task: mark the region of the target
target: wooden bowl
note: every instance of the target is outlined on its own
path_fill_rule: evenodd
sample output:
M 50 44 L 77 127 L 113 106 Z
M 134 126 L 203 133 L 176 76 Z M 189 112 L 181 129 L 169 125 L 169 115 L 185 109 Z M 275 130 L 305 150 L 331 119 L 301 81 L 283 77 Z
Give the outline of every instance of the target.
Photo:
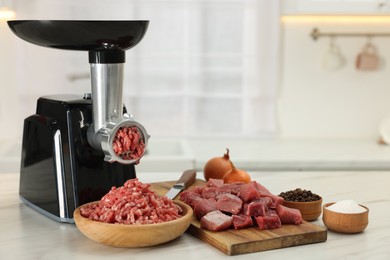
M 178 201 L 173 202 L 183 209 L 182 217 L 178 219 L 162 223 L 153 224 L 135 225 L 105 223 L 88 219 L 80 215 L 80 207 L 74 211 L 74 217 L 75 223 L 79 230 L 87 237 L 96 242 L 115 247 L 125 247 L 129 248 L 142 247 L 146 247 L 161 244 L 172 240 L 183 234 L 188 228 L 193 217 L 193 209 L 185 203 Z M 99 202 L 91 202 L 95 204 Z
M 358 233 L 363 231 L 368 225 L 368 217 L 369 209 L 363 205 L 359 205 L 366 209 L 366 211 L 359 213 L 341 213 L 337 212 L 327 209 L 328 205 L 329 206 L 335 203 L 333 201 L 332 203 L 328 203 L 323 206 L 323 222 L 327 228 L 335 232 L 344 233 Z
M 320 200 L 308 202 L 303 202 L 285 201 L 284 200 L 283 205 L 290 208 L 294 208 L 300 210 L 303 219 L 307 221 L 313 221 L 317 219 L 321 215 L 322 211 L 322 197 Z

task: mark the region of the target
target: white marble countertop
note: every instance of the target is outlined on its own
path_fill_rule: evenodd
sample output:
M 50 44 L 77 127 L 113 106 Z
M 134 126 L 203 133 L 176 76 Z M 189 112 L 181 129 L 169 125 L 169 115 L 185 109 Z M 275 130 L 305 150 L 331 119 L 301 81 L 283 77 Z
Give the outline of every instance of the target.
M 36 212 L 21 202 L 18 196 L 18 185 L 19 175 L 15 173 L 8 173 L 0 174 L 0 259 L 132 259 L 229 259 L 362 259 L 390 259 L 390 172 L 370 171 L 359 171 L 329 172 L 316 171 L 312 172 L 250 172 L 253 179 L 266 185 L 274 194 L 299 187 L 309 189 L 323 197 L 324 203 L 346 199 L 352 199 L 370 208 L 369 225 L 364 232 L 357 234 L 340 234 L 329 231 L 327 241 L 322 243 L 291 247 L 236 256 L 227 256 L 220 251 L 187 233 L 175 240 L 159 246 L 135 249 L 114 248 L 93 242 L 80 233 L 75 225 L 56 222 Z M 163 173 L 147 172 L 138 174 L 139 179 L 144 182 L 170 181 L 179 177 L 180 172 Z M 321 219 L 312 223 L 324 226 Z M 197 178 L 203 178 L 199 172 Z

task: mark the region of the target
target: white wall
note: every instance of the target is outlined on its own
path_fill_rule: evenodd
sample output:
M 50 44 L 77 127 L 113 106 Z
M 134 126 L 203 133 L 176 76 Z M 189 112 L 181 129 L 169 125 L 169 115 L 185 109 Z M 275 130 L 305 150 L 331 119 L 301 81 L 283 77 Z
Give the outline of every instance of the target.
M 315 41 L 308 35 L 315 26 L 325 32 L 390 32 L 390 21 L 372 22 L 360 22 L 325 20 L 287 20 L 283 21 L 283 37 L 282 80 L 279 104 L 279 119 L 281 136 L 285 138 L 298 138 L 302 137 L 317 138 L 368 138 L 374 140 L 378 138 L 378 130 L 381 120 L 390 113 L 390 37 L 373 38 L 372 43 L 377 46 L 382 60 L 381 68 L 377 71 L 362 72 L 355 69 L 355 58 L 367 41 L 364 37 L 357 38 L 345 37 L 339 37 L 335 39 L 346 60 L 346 65 L 338 71 L 327 71 L 322 68 L 321 63 L 324 55 L 330 44 L 330 39 L 325 37 Z
M 15 56 L 14 38 L 5 21 L 6 20 L 0 20 L 0 37 L 1 41 L 0 52 L 0 94 L 1 98 L 0 107 L 0 117 L 1 121 L 0 134 L 0 140 L 5 139 L 13 139 L 18 137 L 18 131 L 14 130 L 19 128 L 19 118 L 20 105 L 17 101 L 17 90 L 15 86 L 15 80 L 17 76 L 15 70 L 11 69 L 15 66 L 14 54 Z
M 337 38 L 336 42 L 340 47 L 348 63 L 339 71 L 326 71 L 321 68 L 322 57 L 329 45 L 329 39 L 324 37 L 314 42 L 309 35 L 313 28 L 317 27 L 322 31 L 390 32 L 390 22 L 365 22 L 361 23 L 341 22 L 334 22 L 330 21 L 319 21 L 302 22 L 292 21 L 283 22 L 281 71 L 281 85 L 278 109 L 278 115 L 281 138 L 299 138 L 303 137 L 314 138 L 364 138 L 377 139 L 380 121 L 386 116 L 390 114 L 390 37 L 382 38 L 375 38 L 371 41 L 378 47 L 383 63 L 381 69 L 374 72 L 360 72 L 355 69 L 354 64 L 356 56 L 366 42 L 366 38 Z M 0 22 L 0 33 L 3 44 L 0 50 L 0 74 L 1 80 L 0 95 L 10 97 L 0 104 L 0 116 L 1 120 L 0 139 L 21 135 L 23 121 L 21 119 L 31 114 L 35 109 L 36 98 L 29 98 L 58 92 L 48 86 L 42 94 L 34 86 L 46 84 L 50 86 L 59 82 L 64 84 L 63 92 L 77 92 L 89 91 L 89 83 L 88 79 L 70 83 L 66 78 L 70 73 L 80 72 L 80 65 L 88 72 L 88 65 L 83 54 L 75 54 L 72 59 L 73 64 L 63 64 L 68 70 L 60 73 L 45 75 L 45 71 L 58 63 L 58 59 L 74 54 L 47 49 L 41 49 L 17 39 L 9 30 L 4 21 Z M 34 63 L 23 63 L 23 68 L 35 75 L 33 79 L 20 80 L 14 71 L 9 70 L 17 60 L 33 57 L 37 52 L 42 53 L 46 67 L 34 67 Z M 26 53 L 15 53 L 15 45 L 26 45 Z M 26 97 L 16 97 L 16 88 L 25 90 Z M 21 13 L 19 18 L 31 19 L 27 13 Z M 54 15 L 60 18 L 65 17 L 69 14 Z M 41 18 L 52 18 L 48 13 Z

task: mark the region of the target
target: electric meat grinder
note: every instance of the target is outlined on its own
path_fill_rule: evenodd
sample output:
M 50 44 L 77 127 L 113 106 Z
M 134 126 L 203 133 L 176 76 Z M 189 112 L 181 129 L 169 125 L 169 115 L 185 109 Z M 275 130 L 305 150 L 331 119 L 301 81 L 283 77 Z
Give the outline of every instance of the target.
M 23 202 L 42 213 L 58 221 L 73 223 L 73 212 L 78 206 L 88 202 L 99 200 L 113 186 L 122 186 L 125 181 L 136 177 L 135 167 L 145 152 L 149 136 L 145 128 L 128 114 L 123 104 L 123 66 L 125 62 L 125 50 L 130 49 L 141 41 L 148 27 L 148 21 L 75 21 L 53 20 L 17 20 L 8 22 L 9 27 L 19 37 L 33 44 L 60 49 L 88 51 L 91 71 L 91 92 L 83 95 L 58 95 L 39 97 L 35 113 L 24 120 L 19 196 Z

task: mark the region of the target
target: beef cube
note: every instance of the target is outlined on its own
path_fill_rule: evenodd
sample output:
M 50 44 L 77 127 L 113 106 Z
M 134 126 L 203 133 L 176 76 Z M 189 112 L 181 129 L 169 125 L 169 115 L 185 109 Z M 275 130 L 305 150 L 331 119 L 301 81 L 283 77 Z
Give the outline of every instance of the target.
M 199 196 L 194 196 L 189 205 L 194 209 L 199 202 L 203 200 L 203 198 Z
M 277 212 L 275 211 L 277 210 L 273 210 L 271 209 L 267 211 L 266 214 L 268 216 L 278 216 Z
M 232 194 L 222 194 L 217 196 L 217 203 L 216 205 L 218 210 L 229 213 L 233 214 L 237 214 L 241 212 L 243 203 L 241 199 L 237 196 Z
M 210 212 L 201 218 L 200 224 L 201 228 L 206 229 L 212 231 L 220 231 L 228 229 L 231 227 L 233 221 L 232 217 L 225 214 L 218 210 L 217 210 Z
M 241 185 L 240 188 L 238 195 L 243 201 L 244 202 L 249 202 L 254 200 L 260 198 L 260 194 L 258 190 L 257 191 L 256 183 L 255 181 L 249 182 L 251 183 Z
M 272 194 L 266 187 L 261 184 L 257 182 L 256 183 L 257 188 L 261 195 L 268 195 Z
M 224 183 L 223 179 L 217 179 L 209 178 L 208 182 L 206 184 L 207 187 L 216 187 L 214 188 L 222 186 Z
M 244 184 L 245 183 L 227 183 L 217 187 L 216 194 L 217 192 L 217 196 L 218 195 L 227 193 L 237 195 L 239 193 L 240 187 L 240 186 Z
M 257 182 L 256 185 L 261 197 L 269 197 L 271 198 L 273 202 L 270 206 L 270 208 L 276 209 L 276 206 L 279 204 L 283 204 L 284 200 L 282 197 L 272 194 L 266 187 L 261 184 Z
M 249 203 L 244 203 L 242 213 L 248 216 L 255 216 L 253 217 L 260 216 L 264 216 L 265 214 L 266 209 L 264 205 L 265 204 L 260 201 L 253 201 Z
M 218 188 L 214 187 L 206 187 L 202 192 L 201 196 L 206 199 L 211 198 L 216 198 L 216 189 Z
M 253 226 L 253 221 L 251 217 L 247 215 L 241 213 L 237 215 L 232 215 L 233 219 L 233 225 L 234 229 L 240 229 L 249 227 Z
M 276 208 L 276 212 L 280 219 L 282 224 L 298 224 L 302 223 L 302 217 L 301 213 L 298 209 L 290 208 L 284 206 L 279 204 Z
M 217 209 L 216 205 L 216 201 L 213 199 L 201 199 L 196 205 L 194 208 L 194 214 L 198 220 L 201 220 L 203 216 L 210 212 L 215 210 Z
M 202 192 L 205 188 L 205 186 L 195 186 L 191 191 L 198 193 L 200 196 Z
M 265 197 L 268 197 L 272 199 L 272 203 L 269 207 L 273 209 L 276 209 L 277 205 L 282 204 L 283 204 L 284 200 L 282 197 L 275 195 L 271 194 L 269 195 L 265 195 Z
M 184 191 L 179 195 L 180 199 L 181 200 L 192 207 L 193 208 L 194 208 L 197 202 L 202 199 L 200 194 L 196 192 L 189 190 L 188 191 Z
M 243 207 L 243 213 L 250 216 L 264 216 L 266 211 L 270 210 L 269 209 L 269 207 L 272 203 L 272 199 L 268 197 L 262 197 L 260 198 L 255 200 L 249 203 L 245 203 Z
M 255 201 L 262 203 L 263 203 L 266 211 L 270 210 L 270 206 L 271 206 L 273 202 L 271 198 L 269 197 L 261 197 Z
M 269 229 L 273 229 L 281 227 L 281 221 L 279 217 L 275 214 L 270 214 L 267 212 L 265 216 L 261 216 L 255 217 L 256 222 L 259 228 L 259 229 L 264 230 Z

